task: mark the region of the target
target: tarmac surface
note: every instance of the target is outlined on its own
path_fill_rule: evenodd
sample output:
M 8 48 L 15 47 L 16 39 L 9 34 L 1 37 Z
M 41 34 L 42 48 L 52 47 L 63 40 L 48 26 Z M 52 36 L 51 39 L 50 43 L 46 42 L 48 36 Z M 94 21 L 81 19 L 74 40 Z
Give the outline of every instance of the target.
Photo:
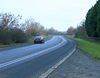
M 89 57 L 81 51 L 80 50 L 76 50 L 76 52 L 67 60 L 61 65 L 52 73 L 46 78 L 100 78 L 100 63 L 98 62 L 97 62 Z
M 0 63 L 1 61 L 0 68 L 1 68 L 0 71 L 0 78 L 38 78 L 47 71 L 53 66 L 63 59 L 65 57 L 71 53 L 75 47 L 76 44 L 72 40 L 66 39 L 60 36 L 54 36 L 54 37 L 47 41 L 43 44 L 35 44 L 21 47 L 17 48 L 13 48 L 9 49 L 1 50 L 0 55 Z

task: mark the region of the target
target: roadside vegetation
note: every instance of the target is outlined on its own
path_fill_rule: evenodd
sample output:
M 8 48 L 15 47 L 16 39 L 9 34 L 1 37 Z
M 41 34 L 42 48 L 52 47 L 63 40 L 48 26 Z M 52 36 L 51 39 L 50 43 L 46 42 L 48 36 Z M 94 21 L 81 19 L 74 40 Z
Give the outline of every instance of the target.
M 79 48 L 89 55 L 90 56 L 98 61 L 100 61 L 100 0 L 97 0 L 96 4 L 90 8 L 86 15 L 86 19 L 80 23 L 77 27 L 78 28 L 73 28 L 72 26 L 68 28 L 67 33 L 67 37 L 71 37 L 71 39 L 73 39 L 77 42 L 78 46 L 78 48 Z
M 85 26 L 87 33 L 89 37 L 99 37 L 100 39 L 100 0 L 97 0 L 96 4 L 90 8 L 86 16 Z
M 62 33 L 58 31 L 53 28 L 47 29 L 43 27 L 45 26 L 43 26 L 39 23 L 34 21 L 34 19 L 32 18 L 27 19 L 24 21 L 22 20 L 22 16 L 18 15 L 15 15 L 11 13 L 0 13 L 0 48 L 6 47 L 19 46 L 33 43 L 33 40 L 34 36 L 40 36 L 40 35 L 45 37 L 46 38 L 47 38 L 52 35 L 58 34 L 62 34 Z
M 1 49 L 4 48 L 14 47 L 21 46 L 29 45 L 33 43 L 33 41 L 34 40 L 30 39 L 29 40 L 23 43 L 16 43 L 4 44 L 0 44 L 0 47 Z
M 80 49 L 90 56 L 91 57 L 98 61 L 100 61 L 100 42 L 97 43 L 97 42 L 87 40 L 83 39 L 75 38 L 71 38 L 76 41 L 79 49 Z

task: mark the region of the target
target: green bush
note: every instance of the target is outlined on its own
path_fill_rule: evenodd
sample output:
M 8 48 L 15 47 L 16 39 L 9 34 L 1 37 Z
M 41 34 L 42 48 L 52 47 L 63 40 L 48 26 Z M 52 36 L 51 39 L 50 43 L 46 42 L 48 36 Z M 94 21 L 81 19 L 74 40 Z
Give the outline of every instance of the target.
M 26 33 L 23 33 L 25 32 L 20 29 L 16 28 L 4 28 L 0 27 L 0 43 L 3 44 L 17 43 L 22 43 L 27 41 L 28 39 L 28 35 L 27 37 Z
M 22 43 L 27 41 L 28 40 L 28 36 L 20 29 L 14 28 L 16 29 L 12 29 L 12 39 L 14 43 Z
M 5 44 L 13 43 L 12 42 L 10 32 L 8 28 L 5 28 L 5 29 L 1 27 L 0 28 L 0 43 Z

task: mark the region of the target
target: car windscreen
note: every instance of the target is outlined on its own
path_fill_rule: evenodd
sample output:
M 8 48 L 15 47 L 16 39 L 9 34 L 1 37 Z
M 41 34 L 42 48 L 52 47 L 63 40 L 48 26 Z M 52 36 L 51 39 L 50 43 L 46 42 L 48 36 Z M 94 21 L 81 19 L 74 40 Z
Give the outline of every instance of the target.
M 38 37 L 35 37 L 35 39 L 42 39 L 44 38 L 40 36 L 36 36 Z

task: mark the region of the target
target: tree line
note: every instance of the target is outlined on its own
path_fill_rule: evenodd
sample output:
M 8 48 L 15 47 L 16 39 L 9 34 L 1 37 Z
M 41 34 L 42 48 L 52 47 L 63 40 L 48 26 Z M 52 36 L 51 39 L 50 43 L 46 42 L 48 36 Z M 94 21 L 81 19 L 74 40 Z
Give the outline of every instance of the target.
M 93 5 L 91 9 L 89 9 L 89 10 L 86 17 L 85 26 L 88 36 L 93 37 L 100 37 L 100 0 L 98 0 L 96 4 L 94 6 Z
M 53 28 L 47 29 L 43 28 L 45 27 L 43 26 L 39 23 L 34 21 L 34 19 L 32 18 L 30 18 L 23 22 L 21 22 L 22 20 L 22 16 L 18 15 L 17 16 L 11 13 L 0 13 L 0 44 L 4 44 L 19 43 L 23 43 L 28 41 L 31 37 L 39 35 L 48 35 L 52 34 L 50 35 L 56 34 L 60 34 L 60 32 L 59 32 Z
M 78 24 L 77 28 L 69 27 L 67 31 L 68 36 L 70 33 L 70 35 L 74 35 L 74 37 L 85 38 L 90 38 L 99 39 L 100 37 L 100 0 L 98 0 L 95 5 L 90 8 L 86 15 L 86 17 L 85 21 L 83 21 L 79 26 Z
M 82 22 L 75 28 L 74 28 L 71 26 L 69 27 L 67 31 L 67 35 L 70 35 L 74 37 L 81 38 L 87 38 L 88 36 L 86 32 L 85 26 L 85 22 L 84 21 Z
M 17 15 L 19 16 L 15 16 L 14 14 L 8 13 L 1 13 L 0 16 L 0 43 L 3 44 L 16 43 L 24 42 L 27 41 L 27 35 L 24 33 L 26 32 L 24 32 L 19 28 L 20 26 L 19 20 L 21 20 L 21 16 Z

